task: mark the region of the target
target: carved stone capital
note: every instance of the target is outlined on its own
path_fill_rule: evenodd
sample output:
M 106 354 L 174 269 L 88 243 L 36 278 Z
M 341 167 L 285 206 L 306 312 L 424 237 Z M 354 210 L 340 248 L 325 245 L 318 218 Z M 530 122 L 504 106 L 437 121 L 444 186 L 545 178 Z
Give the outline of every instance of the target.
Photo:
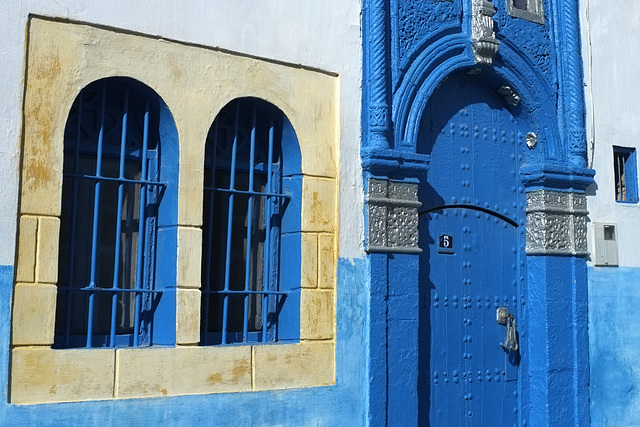
M 586 219 L 588 212 L 586 208 L 586 198 L 584 194 L 544 190 L 538 190 L 527 193 L 527 203 L 526 250 L 528 255 L 564 255 L 583 256 L 587 255 L 586 230 Z
M 495 36 L 493 15 L 497 12 L 495 7 L 489 0 L 472 0 L 471 35 L 471 42 L 474 55 L 475 64 L 491 65 L 494 56 L 498 49 L 500 43 Z
M 389 107 L 385 104 L 371 104 L 369 112 L 369 119 L 372 130 L 387 130 L 389 126 Z
M 418 184 L 370 178 L 368 182 L 367 210 L 368 216 L 367 252 L 400 253 L 420 253 L 421 251 L 418 245 L 418 208 L 422 205 L 418 200 Z

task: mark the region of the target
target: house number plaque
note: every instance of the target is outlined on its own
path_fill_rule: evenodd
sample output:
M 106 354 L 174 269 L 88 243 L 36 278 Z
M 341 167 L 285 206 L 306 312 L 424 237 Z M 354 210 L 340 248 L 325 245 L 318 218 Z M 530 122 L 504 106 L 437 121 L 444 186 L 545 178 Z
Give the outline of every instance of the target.
M 440 238 L 439 239 L 438 252 L 443 253 L 454 253 L 453 246 L 453 236 L 451 235 L 443 234 L 438 237 Z

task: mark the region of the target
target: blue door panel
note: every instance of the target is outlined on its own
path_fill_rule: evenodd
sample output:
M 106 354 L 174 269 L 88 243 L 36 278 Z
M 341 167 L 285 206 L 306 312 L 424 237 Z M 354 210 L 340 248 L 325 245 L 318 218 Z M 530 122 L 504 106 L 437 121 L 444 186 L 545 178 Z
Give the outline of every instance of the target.
M 507 326 L 497 323 L 496 310 L 504 306 L 515 316 L 516 326 L 521 322 L 519 308 L 522 301 L 524 240 L 522 221 L 524 214 L 524 193 L 519 183 L 518 170 L 523 157 L 522 133 L 513 114 L 494 91 L 472 76 L 461 74 L 449 77 L 433 95 L 423 115 L 420 135 L 421 151 L 431 155 L 430 169 L 420 189 L 424 207 L 420 217 L 420 236 L 423 249 L 420 284 L 423 300 L 420 316 L 428 317 L 427 325 L 420 329 L 420 370 L 424 372 L 419 397 L 429 401 L 421 406 L 428 414 L 420 413 L 420 424 L 436 426 L 511 426 L 519 423 L 519 352 L 506 350 L 502 347 L 507 335 Z

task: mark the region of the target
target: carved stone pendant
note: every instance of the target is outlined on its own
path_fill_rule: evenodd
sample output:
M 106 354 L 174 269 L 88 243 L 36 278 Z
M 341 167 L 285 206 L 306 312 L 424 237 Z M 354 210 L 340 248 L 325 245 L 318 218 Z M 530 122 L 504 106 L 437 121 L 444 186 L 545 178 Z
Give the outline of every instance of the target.
M 498 49 L 500 43 L 495 37 L 493 16 L 496 14 L 496 7 L 488 0 L 472 0 L 471 37 L 472 47 L 476 64 L 487 65 L 491 65 L 494 56 Z

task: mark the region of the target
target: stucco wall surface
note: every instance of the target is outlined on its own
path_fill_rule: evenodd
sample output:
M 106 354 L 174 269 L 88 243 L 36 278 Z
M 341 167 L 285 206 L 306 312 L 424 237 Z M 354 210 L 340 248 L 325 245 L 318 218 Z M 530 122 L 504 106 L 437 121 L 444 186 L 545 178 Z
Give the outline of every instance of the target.
M 636 2 L 613 2 L 605 0 L 586 0 L 581 2 L 581 29 L 587 115 L 587 133 L 589 148 L 589 158 L 596 172 L 595 183 L 587 191 L 589 218 L 589 248 L 593 259 L 594 246 L 593 223 L 615 224 L 617 232 L 619 267 L 590 267 L 588 271 L 589 281 L 589 328 L 591 421 L 593 426 L 627 426 L 640 425 L 640 349 L 637 344 L 640 319 L 637 315 L 640 298 L 640 253 L 637 246 L 640 239 L 640 204 L 623 204 L 615 202 L 613 161 L 613 145 L 640 149 L 640 105 L 637 101 L 640 96 L 640 81 L 637 76 L 640 65 L 637 48 L 640 44 L 640 4 Z
M 590 159 L 596 172 L 595 183 L 588 190 L 589 221 L 616 224 L 618 244 L 619 266 L 640 267 L 640 253 L 637 249 L 640 233 L 638 218 L 640 214 L 640 204 L 615 203 L 613 160 L 613 145 L 632 148 L 640 151 L 640 123 L 638 119 L 640 115 L 640 81 L 637 77 L 640 66 L 640 58 L 637 54 L 637 48 L 640 44 L 640 2 L 612 2 L 604 0 L 588 0 L 581 2 L 582 22 L 583 61 L 585 73 L 585 91 L 587 107 L 587 133 Z M 589 248 L 593 252 L 593 233 L 589 232 Z
M 589 269 L 589 293 L 590 301 L 589 314 L 591 378 L 590 382 L 591 414 L 592 426 L 635 426 L 640 425 L 640 357 L 638 318 L 637 314 L 640 303 L 640 268 L 624 268 L 596 267 Z

